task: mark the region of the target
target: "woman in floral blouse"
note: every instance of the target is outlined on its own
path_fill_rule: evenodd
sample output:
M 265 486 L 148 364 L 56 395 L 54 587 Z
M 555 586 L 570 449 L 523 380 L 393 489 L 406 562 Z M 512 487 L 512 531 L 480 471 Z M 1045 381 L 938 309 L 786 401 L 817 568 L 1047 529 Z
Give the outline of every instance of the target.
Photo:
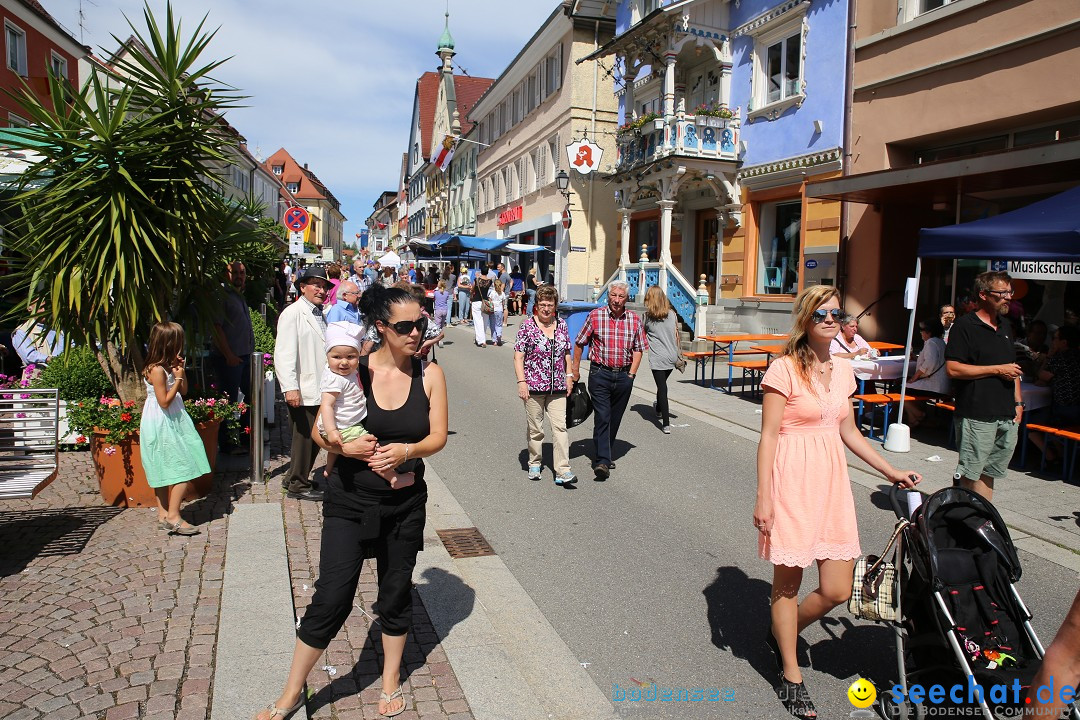
M 566 486 L 577 481 L 569 466 L 569 441 L 566 426 L 566 399 L 573 385 L 568 382 L 571 342 L 566 322 L 556 317 L 558 291 L 551 285 L 542 285 L 537 291 L 532 315 L 521 323 L 516 337 L 514 358 L 518 396 L 525 404 L 528 426 L 529 480 L 540 480 L 542 473 L 542 444 L 545 437 L 543 423 L 545 414 L 552 429 L 555 485 Z

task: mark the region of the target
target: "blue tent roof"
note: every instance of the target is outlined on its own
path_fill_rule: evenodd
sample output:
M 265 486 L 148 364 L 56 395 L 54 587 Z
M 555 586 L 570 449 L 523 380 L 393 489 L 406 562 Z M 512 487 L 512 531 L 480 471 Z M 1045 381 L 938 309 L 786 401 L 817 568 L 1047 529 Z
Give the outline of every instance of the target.
M 469 250 L 474 250 L 482 252 L 493 252 L 499 250 L 515 238 L 487 238 L 456 234 L 441 233 L 428 238 L 433 248 L 449 247 L 458 247 Z
M 1080 260 L 1080 186 L 1016 210 L 993 217 L 955 225 L 920 230 L 919 256 L 925 258 L 952 258 L 1046 260 Z

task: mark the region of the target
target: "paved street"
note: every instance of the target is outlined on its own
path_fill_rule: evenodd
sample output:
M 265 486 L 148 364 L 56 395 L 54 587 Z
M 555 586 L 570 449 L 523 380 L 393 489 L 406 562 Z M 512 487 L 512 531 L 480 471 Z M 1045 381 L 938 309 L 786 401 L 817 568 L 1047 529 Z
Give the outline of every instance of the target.
M 512 347 L 476 349 L 465 328 L 452 328 L 437 358 L 449 377 L 452 431 L 448 447 L 433 460 L 429 526 L 478 527 L 497 552 L 496 557 L 451 561 L 430 528 L 417 572 L 416 626 L 406 651 L 410 708 L 401 718 L 521 718 L 520 701 L 535 703 L 536 717 L 785 717 L 766 680 L 772 662 L 761 641 L 767 610 L 769 566 L 758 558 L 750 515 L 753 502 L 756 404 L 695 386 L 689 375 L 673 376 L 673 435 L 662 436 L 651 417 L 652 394 L 647 371 L 638 381 L 617 449 L 617 468 L 608 483 L 595 483 L 589 471 L 591 421 L 571 431 L 573 466 L 582 479 L 572 491 L 525 479 L 524 414 L 513 392 Z M 281 499 L 277 490 L 285 428 L 280 423 L 271 434 L 272 469 L 268 485 L 251 488 L 242 462 L 223 457 L 214 494 L 185 508 L 185 516 L 205 531 L 191 539 L 164 536 L 154 528 L 153 511 L 102 508 L 88 453 L 63 453 L 61 477 L 32 502 L 5 502 L 0 507 L 0 717 L 17 720 L 88 718 L 221 718 L 214 701 L 222 606 L 230 516 L 237 503 L 278 503 L 284 534 L 296 614 L 309 603 L 319 551 L 320 506 Z M 1036 615 L 1034 625 L 1045 642 L 1051 638 L 1077 585 L 1080 487 L 1015 471 L 998 494 L 1025 563 L 1020 591 Z M 856 675 L 865 675 L 881 687 L 895 680 L 891 633 L 839 611 L 806 632 L 802 655 L 808 686 L 825 718 L 850 713 L 844 691 Z M 309 678 L 308 716 L 344 720 L 377 717 L 378 630 L 357 610 Z M 732 688 L 733 701 L 718 706 L 600 701 L 638 682 L 670 687 Z M 893 525 L 876 477 L 852 470 L 864 552 L 879 551 Z M 945 485 L 954 455 L 942 445 L 926 446 L 917 440 L 905 460 L 927 474 L 927 489 Z M 376 588 L 372 571 L 366 568 L 356 605 L 370 609 Z M 265 608 L 266 622 L 291 623 L 293 608 Z M 250 698 L 251 714 L 270 697 Z
M 768 673 L 772 663 L 762 641 L 767 612 L 770 566 L 758 559 L 751 518 L 755 484 L 755 433 L 699 412 L 675 410 L 672 436 L 663 436 L 651 417 L 651 394 L 637 390 L 626 415 L 616 453 L 617 469 L 606 483 L 593 482 L 590 471 L 591 421 L 571 431 L 573 469 L 581 478 L 575 491 L 556 487 L 549 472 L 540 483 L 525 480 L 525 417 L 513 390 L 512 347 L 475 349 L 466 329 L 452 328 L 439 358 L 450 380 L 452 438 L 435 463 L 451 491 L 600 687 L 610 697 L 613 683 L 623 689 L 637 680 L 667 686 L 735 688 L 735 702 L 719 709 L 652 706 L 647 709 L 616 702 L 620 714 L 636 717 L 784 717 L 762 673 Z M 871 623 L 859 622 L 837 609 L 824 624 L 807 630 L 808 686 L 825 718 L 850 713 L 845 688 L 862 673 L 880 686 L 895 679 L 891 632 Z M 1077 573 L 1023 551 L 1024 571 L 1020 591 L 1036 615 L 1035 628 L 1047 642 L 1062 619 L 1077 585 Z M 880 551 L 895 521 L 876 477 L 852 471 L 864 552 Z M 722 394 L 693 386 L 691 375 L 673 374 L 674 394 L 699 408 Z M 1043 487 L 1068 490 L 1068 508 L 1076 508 L 1080 495 L 1077 486 L 1037 480 Z M 750 401 L 724 397 L 750 421 L 761 422 Z M 925 470 L 930 487 L 952 472 L 947 461 Z M 636 386 L 644 391 L 651 385 L 645 365 Z M 741 436 L 716 428 L 717 422 L 742 431 Z M 803 591 L 813 586 L 810 572 Z M 955 458 L 941 446 L 940 456 Z

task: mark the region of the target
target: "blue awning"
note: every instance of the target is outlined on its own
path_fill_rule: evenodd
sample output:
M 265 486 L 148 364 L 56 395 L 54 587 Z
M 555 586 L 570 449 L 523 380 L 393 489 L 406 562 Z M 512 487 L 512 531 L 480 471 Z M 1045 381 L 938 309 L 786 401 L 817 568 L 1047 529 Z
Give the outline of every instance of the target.
M 961 224 L 921 230 L 918 256 L 925 258 L 957 258 L 1019 260 L 1080 260 L 1080 186 L 1049 198 L 1001 215 Z
M 457 234 L 440 233 L 429 238 L 427 243 L 436 248 L 459 248 L 484 252 L 495 252 L 500 250 L 514 238 L 488 238 Z

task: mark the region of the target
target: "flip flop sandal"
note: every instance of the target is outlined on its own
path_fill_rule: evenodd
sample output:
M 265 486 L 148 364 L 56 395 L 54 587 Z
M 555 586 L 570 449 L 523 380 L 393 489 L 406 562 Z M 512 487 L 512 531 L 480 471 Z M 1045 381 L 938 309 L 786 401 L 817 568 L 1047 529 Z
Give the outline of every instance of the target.
M 384 692 L 380 692 L 380 700 L 385 703 L 389 704 L 396 699 L 402 699 L 402 706 L 397 710 L 380 713 L 385 717 L 393 717 L 403 712 L 407 706 L 407 704 L 404 700 L 400 685 L 392 694 L 388 695 Z
M 275 720 L 275 718 L 281 718 L 281 720 L 286 720 L 296 713 L 304 703 L 305 693 L 301 692 L 295 704 L 289 708 L 279 708 L 272 703 L 265 708 L 272 713 L 267 720 Z
M 162 521 L 163 529 L 166 529 L 170 534 L 184 536 L 193 536 L 201 533 L 200 529 L 190 525 L 184 525 L 182 520 L 174 524 L 169 523 L 166 521 Z

